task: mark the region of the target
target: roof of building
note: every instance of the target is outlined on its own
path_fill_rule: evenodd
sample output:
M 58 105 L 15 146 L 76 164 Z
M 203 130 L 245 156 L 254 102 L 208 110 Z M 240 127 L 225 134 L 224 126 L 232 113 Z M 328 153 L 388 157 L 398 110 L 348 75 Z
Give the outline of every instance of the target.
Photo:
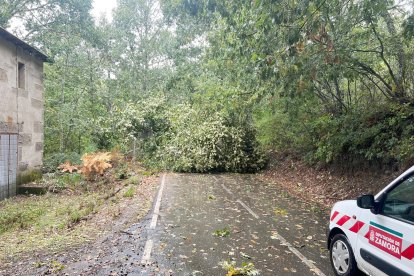
M 12 34 L 6 30 L 0 27 L 0 37 L 18 46 L 31 55 L 36 57 L 44 62 L 50 61 L 49 60 L 48 56 L 47 56 L 40 51 L 34 47 L 28 44 L 22 40 Z

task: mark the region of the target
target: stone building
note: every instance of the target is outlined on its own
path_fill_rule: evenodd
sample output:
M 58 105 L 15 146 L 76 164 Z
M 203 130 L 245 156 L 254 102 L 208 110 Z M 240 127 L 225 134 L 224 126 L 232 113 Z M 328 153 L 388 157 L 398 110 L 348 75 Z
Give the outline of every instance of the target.
M 0 200 L 16 194 L 17 184 L 26 176 L 30 174 L 35 170 L 40 170 L 42 165 L 43 147 L 43 112 L 44 108 L 43 97 L 43 63 L 47 60 L 47 56 L 42 53 L 5 30 L 0 27 Z

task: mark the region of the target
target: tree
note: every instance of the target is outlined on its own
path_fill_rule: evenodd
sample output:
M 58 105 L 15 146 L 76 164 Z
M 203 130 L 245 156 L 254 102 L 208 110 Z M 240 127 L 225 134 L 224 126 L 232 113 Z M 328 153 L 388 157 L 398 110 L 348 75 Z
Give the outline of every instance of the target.
M 171 34 L 162 21 L 162 14 L 159 9 L 155 0 L 120 0 L 114 14 L 114 29 L 115 27 L 117 45 L 115 47 L 118 71 L 116 76 L 120 83 L 122 89 L 132 97 L 145 97 L 151 92 L 161 89 L 164 79 L 169 70 L 169 60 L 165 48 L 169 39 L 171 38 Z

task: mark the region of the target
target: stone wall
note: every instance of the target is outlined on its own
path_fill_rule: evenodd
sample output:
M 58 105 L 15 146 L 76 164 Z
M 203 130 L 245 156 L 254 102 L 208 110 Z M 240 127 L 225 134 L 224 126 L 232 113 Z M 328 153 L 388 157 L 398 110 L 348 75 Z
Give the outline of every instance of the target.
M 38 170 L 42 168 L 43 146 L 43 108 L 43 62 L 40 60 L 28 54 L 18 47 L 0 37 L 0 133 L 13 133 L 18 134 L 18 161 L 19 175 L 29 172 L 31 170 Z M 18 88 L 18 62 L 25 64 L 25 83 L 24 88 Z

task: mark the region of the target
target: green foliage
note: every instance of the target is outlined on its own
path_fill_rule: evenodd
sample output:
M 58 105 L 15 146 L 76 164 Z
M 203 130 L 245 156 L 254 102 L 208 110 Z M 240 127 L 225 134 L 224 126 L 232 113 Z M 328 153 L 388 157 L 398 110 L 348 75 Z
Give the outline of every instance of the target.
M 126 192 L 125 192 L 123 196 L 129 198 L 133 197 L 135 193 L 135 188 L 136 187 L 132 186 L 131 187 L 130 186 Z
M 225 171 L 240 172 L 254 172 L 259 170 L 264 167 L 265 163 L 264 157 L 260 151 L 258 143 L 256 140 L 254 128 L 247 122 L 236 122 L 222 114 L 218 113 L 207 114 L 201 109 L 197 110 L 187 105 L 182 105 L 175 108 L 170 116 L 171 120 L 171 130 L 167 133 L 162 147 L 158 152 L 158 158 L 164 162 L 168 168 L 171 168 L 176 171 L 189 172 Z
M 127 163 L 123 163 L 119 165 L 118 165 L 115 170 L 115 177 L 120 180 L 123 180 L 128 178 L 129 176 L 128 164 Z
M 228 228 L 224 228 L 224 229 L 215 230 L 212 235 L 214 236 L 221 237 L 228 237 L 230 234 L 230 230 Z
M 139 185 L 141 181 L 140 177 L 136 175 L 132 176 L 127 180 L 126 185 Z
M 295 103 L 282 101 L 278 101 L 271 104 L 262 104 L 255 108 L 255 120 L 258 130 L 258 139 L 265 149 L 282 154 L 289 154 L 301 157 L 305 153 L 312 149 L 313 142 L 310 136 L 306 134 L 309 129 L 306 124 L 313 112 L 314 108 L 312 102 L 307 105 L 299 106 Z M 284 111 L 285 105 L 289 106 L 288 111 Z
M 34 202 L 23 207 L 12 203 L 7 200 L 1 204 L 2 210 L 0 214 L 0 235 L 11 229 L 24 229 L 28 228 L 40 217 L 47 211 L 46 207 L 41 204 L 37 204 Z
M 313 163 L 339 165 L 346 168 L 361 168 L 361 164 L 380 166 L 404 166 L 413 160 L 405 149 L 413 148 L 409 123 L 410 119 L 404 119 L 403 110 L 414 104 L 414 76 L 410 73 L 414 65 L 409 57 L 413 57 L 410 21 L 413 17 L 401 12 L 395 13 L 387 1 L 374 1 L 346 2 L 336 1 L 300 1 L 294 4 L 287 1 L 254 1 L 236 5 L 238 1 L 227 1 L 217 9 L 210 19 L 213 29 L 208 35 L 209 48 L 205 59 L 210 75 L 220 76 L 222 83 L 236 87 L 250 98 L 240 97 L 238 101 L 251 101 L 254 108 L 259 140 L 266 149 L 303 158 Z M 191 15 L 197 19 L 204 17 L 204 13 Z
M 414 145 L 412 137 L 414 133 L 412 123 L 414 116 L 414 109 L 408 105 L 401 106 L 382 106 L 375 110 L 364 111 L 358 110 L 336 117 L 329 115 L 321 115 L 302 121 L 304 128 L 296 124 L 292 126 L 289 120 L 278 120 L 279 126 L 273 129 L 271 133 L 275 138 L 291 137 L 282 142 L 278 141 L 271 144 L 275 148 L 288 153 L 297 152 L 301 148 L 307 160 L 312 163 L 318 163 L 324 165 L 332 164 L 339 165 L 344 168 L 355 169 L 362 165 L 385 166 L 394 166 L 398 164 L 406 166 L 414 162 L 412 151 Z M 264 133 L 265 139 L 269 133 Z M 305 146 L 298 145 L 302 142 Z
M 265 163 L 260 149 L 293 155 L 318 164 L 338 164 L 344 167 L 358 167 L 362 164 L 376 164 L 382 166 L 402 166 L 413 162 L 413 144 L 414 65 L 413 15 L 411 10 L 396 8 L 394 1 L 379 0 L 345 1 L 254 1 L 168 0 L 156 1 L 119 1 L 111 22 L 103 18 L 95 26 L 90 15 L 91 1 L 25 1 L 17 7 L 12 0 L 0 4 L 0 25 L 7 26 L 13 18 L 21 18 L 29 41 L 38 45 L 53 58 L 54 63 L 45 65 L 45 170 L 52 171 L 67 159 L 76 164 L 78 159 L 63 157 L 68 151 L 81 153 L 118 147 L 125 153 L 134 154 L 149 165 L 187 172 L 223 171 L 252 172 L 261 169 Z
M 310 154 L 310 158 L 323 163 L 347 162 L 352 166 L 358 166 L 368 161 L 376 164 L 391 165 L 400 164 L 404 166 L 408 165 L 414 161 L 412 153 L 408 153 L 413 148 L 412 139 L 414 132 L 412 124 L 414 117 L 414 109 L 407 105 L 395 108 L 383 107 L 377 111 L 372 111 L 361 116 L 361 112 L 350 113 L 339 118 L 320 121 L 316 124 L 313 130 L 315 142 L 315 150 Z
M 59 176 L 53 176 L 55 177 L 50 180 L 49 186 L 53 186 L 59 189 L 71 188 L 75 188 L 79 185 L 80 185 L 83 180 L 82 175 L 81 175 L 77 173 L 66 173 Z
M 80 174 L 75 172 L 73 173 L 68 173 L 55 172 L 51 173 L 47 173 L 43 174 L 43 178 L 39 179 L 35 182 L 33 188 L 32 185 L 25 187 L 21 188 L 23 193 L 36 194 L 42 194 L 46 192 L 58 192 L 67 189 L 74 191 L 81 192 L 80 188 L 84 188 L 85 184 L 84 177 Z
M 53 273 L 57 273 L 65 268 L 65 266 L 61 263 L 55 260 L 52 260 L 50 264 L 50 271 Z
M 115 130 L 118 134 L 126 139 L 139 139 L 149 141 L 163 133 L 168 129 L 168 122 L 165 116 L 165 109 L 167 106 L 163 97 L 152 97 L 152 98 L 135 102 L 129 102 L 114 109 L 116 116 L 110 123 L 115 126 Z
M 29 170 L 29 171 L 21 173 L 18 178 L 17 180 L 19 185 L 22 184 L 30 183 L 31 182 L 42 179 L 42 172 L 35 170 Z
M 288 211 L 285 209 L 279 208 L 275 208 L 274 210 L 274 214 L 277 216 L 286 216 L 288 215 Z
M 74 224 L 80 222 L 80 220 L 86 217 L 95 211 L 98 206 L 98 203 L 90 198 L 86 198 L 85 200 L 79 203 L 79 205 L 68 208 L 68 217 L 69 215 L 68 222 L 70 224 Z
M 117 116 L 114 116 L 108 125 L 108 129 L 100 128 L 119 141 L 124 141 L 124 146 L 130 146 L 135 140 L 137 155 L 151 165 L 162 166 L 176 171 L 191 172 L 223 171 L 244 172 L 254 172 L 260 169 L 266 164 L 258 144 L 254 127 L 242 115 L 240 119 L 234 116 L 234 112 L 225 111 L 226 105 L 215 106 L 213 101 L 208 105 L 200 103 L 175 105 L 169 106 L 163 97 L 154 97 L 149 99 L 127 104 L 120 107 L 115 108 Z
M 163 97 L 152 96 L 151 98 L 134 102 L 130 101 L 126 103 L 120 103 L 119 106 L 114 106 L 113 116 L 110 118 L 104 118 L 98 123 L 100 124 L 99 131 L 95 134 L 98 139 L 106 140 L 111 145 L 118 145 L 122 151 L 132 153 L 132 149 L 135 141 L 135 154 L 141 158 L 148 161 L 154 156 L 160 144 L 162 135 L 165 134 L 169 127 L 169 122 L 166 111 L 168 107 Z
M 251 276 L 260 275 L 260 272 L 255 268 L 253 263 L 249 262 L 250 263 L 244 262 L 243 262 L 241 267 L 237 267 L 235 261 L 224 261 L 219 263 L 220 266 L 227 271 L 227 276 L 233 276 L 240 275 Z
M 16 229 L 43 228 L 52 227 L 54 223 L 55 226 L 62 223 L 66 226 L 72 223 L 76 223 L 94 211 L 98 203 L 95 197 L 87 195 L 77 201 L 69 202 L 61 202 L 61 206 L 57 206 L 47 198 L 42 200 L 39 200 L 35 197 L 22 203 L 6 200 L 0 204 L 2 211 L 0 214 L 0 235 L 8 231 Z M 55 214 L 51 214 L 50 206 L 52 206 L 57 209 Z

